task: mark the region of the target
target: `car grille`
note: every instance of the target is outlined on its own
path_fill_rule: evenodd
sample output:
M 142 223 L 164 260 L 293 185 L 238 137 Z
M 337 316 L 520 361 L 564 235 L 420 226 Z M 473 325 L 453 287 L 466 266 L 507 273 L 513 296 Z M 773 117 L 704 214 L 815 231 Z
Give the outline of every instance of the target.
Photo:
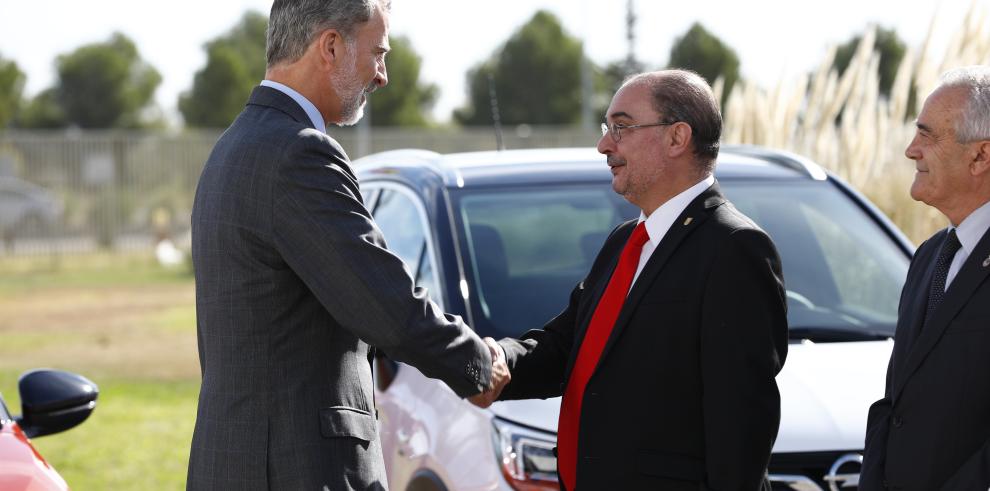
M 860 457 L 860 450 L 848 451 L 790 453 L 775 453 L 770 458 L 769 473 L 773 491 L 828 491 L 833 489 L 842 491 L 858 489 L 858 473 L 861 465 L 855 459 Z M 841 460 L 847 461 L 836 469 L 834 476 L 830 476 L 830 470 Z M 834 484 L 830 484 L 830 477 Z

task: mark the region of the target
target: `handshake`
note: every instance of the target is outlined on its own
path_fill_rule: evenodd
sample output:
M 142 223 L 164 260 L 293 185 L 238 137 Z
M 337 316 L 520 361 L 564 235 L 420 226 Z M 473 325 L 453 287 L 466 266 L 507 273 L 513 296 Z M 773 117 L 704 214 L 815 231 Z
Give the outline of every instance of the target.
M 473 404 L 482 408 L 488 408 L 499 396 L 504 387 L 510 382 L 511 376 L 506 361 L 504 351 L 500 345 L 491 337 L 487 337 L 483 339 L 488 346 L 491 353 L 492 363 L 492 382 L 490 387 L 482 393 L 469 397 L 468 400 Z

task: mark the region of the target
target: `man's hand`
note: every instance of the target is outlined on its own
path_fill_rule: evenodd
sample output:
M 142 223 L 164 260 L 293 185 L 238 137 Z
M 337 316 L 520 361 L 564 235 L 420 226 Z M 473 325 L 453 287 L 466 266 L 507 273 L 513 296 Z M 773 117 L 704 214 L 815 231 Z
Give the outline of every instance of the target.
M 493 338 L 487 337 L 483 339 L 490 349 L 493 366 L 492 367 L 492 384 L 486 391 L 474 396 L 467 398 L 470 402 L 481 408 L 487 408 L 497 399 L 505 385 L 507 385 L 511 379 L 511 375 L 507 366 L 503 350 Z

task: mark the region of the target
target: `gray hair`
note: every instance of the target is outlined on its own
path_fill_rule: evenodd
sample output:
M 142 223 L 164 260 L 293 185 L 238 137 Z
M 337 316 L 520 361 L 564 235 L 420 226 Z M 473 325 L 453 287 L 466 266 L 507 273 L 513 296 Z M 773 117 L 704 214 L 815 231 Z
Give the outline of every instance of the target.
M 718 105 L 711 88 L 705 80 L 695 72 L 679 69 L 672 69 L 635 75 L 627 80 L 624 85 L 635 83 L 644 83 L 650 88 L 654 109 L 667 121 L 685 122 L 692 128 L 692 137 L 693 153 L 705 172 L 711 173 L 719 151 L 722 128 L 722 118 Z
M 960 143 L 967 143 L 984 140 L 990 140 L 990 66 L 984 65 L 974 65 L 951 70 L 941 76 L 939 88 L 947 87 L 952 88 L 958 87 L 967 90 L 967 99 L 961 112 L 962 118 L 956 122 L 956 141 Z
M 356 27 L 370 19 L 377 5 L 388 11 L 391 5 L 391 0 L 275 0 L 270 13 L 267 34 L 267 64 L 269 68 L 284 62 L 294 62 L 301 58 L 316 34 L 328 29 L 336 29 L 346 35 L 352 35 Z

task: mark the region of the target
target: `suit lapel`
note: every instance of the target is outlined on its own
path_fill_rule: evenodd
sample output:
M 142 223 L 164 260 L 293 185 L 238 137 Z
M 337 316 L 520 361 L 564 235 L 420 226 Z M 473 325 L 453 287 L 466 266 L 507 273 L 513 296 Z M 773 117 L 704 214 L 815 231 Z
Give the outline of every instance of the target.
M 587 296 L 590 300 L 584 303 L 577 317 L 577 328 L 574 339 L 574 347 L 571 351 L 565 373 L 565 384 L 570 373 L 579 351 L 579 347 L 583 340 L 593 314 L 614 272 L 623 249 L 638 221 L 632 220 L 622 225 L 620 230 L 616 231 L 616 238 L 606 243 L 604 247 L 608 247 L 613 250 L 601 252 L 609 255 L 607 267 L 608 275 L 602 275 L 597 282 L 586 286 L 589 290 Z
M 649 291 L 652 284 L 657 278 L 670 258 L 684 240 L 688 236 L 710 217 L 711 210 L 725 202 L 725 198 L 721 195 L 718 184 L 715 183 L 691 202 L 674 222 L 659 243 L 633 285 L 629 294 L 625 301 L 600 357 L 599 364 L 606 358 L 612 346 L 616 343 L 632 316 L 639 303 Z
M 904 287 L 909 289 L 908 296 L 901 300 L 909 303 L 898 319 L 894 357 L 895 361 L 894 370 L 894 380 L 898 380 L 898 373 L 906 367 L 906 361 L 920 333 L 926 312 L 929 292 L 935 267 L 934 259 L 938 252 L 939 246 L 944 238 L 946 231 L 942 231 L 931 238 L 923 255 L 919 249 L 915 259 L 923 270 L 920 274 L 920 278 L 912 285 Z
M 921 331 L 921 325 L 925 320 L 925 311 L 928 307 L 928 292 L 931 287 L 935 266 L 934 255 L 931 251 L 931 247 L 922 247 L 926 250 L 919 249 L 915 254 L 916 268 L 923 269 L 913 281 L 909 275 L 908 280 L 912 284 L 904 284 L 905 293 L 901 295 L 901 302 L 906 306 L 898 309 L 897 330 L 895 337 L 893 360 L 890 367 L 892 384 L 890 388 L 892 400 L 896 401 L 907 365 L 907 359 Z M 929 243 L 940 244 L 939 240 L 945 234 L 938 234 L 929 239 Z M 934 253 L 938 253 L 937 246 Z
M 894 393 L 896 399 L 907 380 L 920 365 L 939 340 L 951 321 L 966 304 L 980 285 L 984 282 L 990 272 L 990 267 L 984 266 L 984 262 L 990 257 L 990 230 L 987 230 L 950 285 L 942 302 L 934 312 L 931 319 L 911 346 L 904 368 L 898 376 L 898 381 Z M 932 274 L 930 271 L 926 276 L 923 300 L 927 303 L 927 294 Z M 915 322 L 923 322 L 924 310 L 917 313 L 920 319 Z

